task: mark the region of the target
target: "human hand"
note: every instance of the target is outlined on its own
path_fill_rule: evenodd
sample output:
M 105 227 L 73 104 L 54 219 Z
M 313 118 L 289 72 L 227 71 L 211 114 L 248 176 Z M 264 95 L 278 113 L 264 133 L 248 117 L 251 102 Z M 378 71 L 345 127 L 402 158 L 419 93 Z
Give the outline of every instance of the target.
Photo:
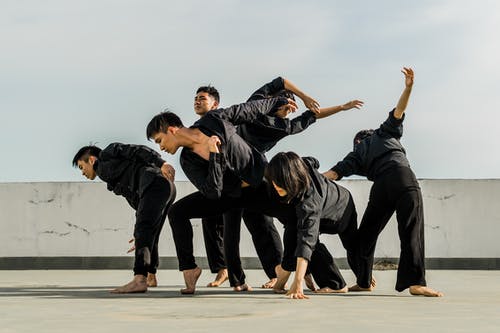
M 412 68 L 402 67 L 404 68 L 400 71 L 405 75 L 405 83 L 406 87 L 412 87 L 412 86 L 414 82 L 414 72 Z
M 287 293 L 286 296 L 291 299 L 309 299 L 309 297 L 304 294 L 303 290 L 302 283 L 297 281 L 295 279 L 291 287 Z
M 208 140 L 208 144 L 209 152 L 214 153 L 220 153 L 219 148 L 219 147 L 221 144 L 219 137 L 215 136 L 211 136 Z
M 293 99 L 288 98 L 288 103 L 283 105 L 278 108 L 276 112 L 276 116 L 283 118 L 287 117 L 288 115 L 289 114 L 295 112 L 298 108 L 297 104 L 296 103 Z
M 171 165 L 166 162 L 162 165 L 161 169 L 162 175 L 167 179 L 173 182 L 175 177 L 175 170 Z
M 359 100 L 352 100 L 342 105 L 342 110 L 348 110 L 354 108 L 359 109 L 363 106 L 364 102 Z
M 307 95 L 306 95 L 301 98 L 306 108 L 317 114 L 321 113 L 320 112 L 320 105 L 316 100 L 311 97 Z
M 133 238 L 129 240 L 129 244 L 132 243 L 133 243 L 133 244 L 129 250 L 128 249 L 127 253 L 131 253 L 131 252 L 135 251 L 136 247 L 135 246 L 135 238 Z

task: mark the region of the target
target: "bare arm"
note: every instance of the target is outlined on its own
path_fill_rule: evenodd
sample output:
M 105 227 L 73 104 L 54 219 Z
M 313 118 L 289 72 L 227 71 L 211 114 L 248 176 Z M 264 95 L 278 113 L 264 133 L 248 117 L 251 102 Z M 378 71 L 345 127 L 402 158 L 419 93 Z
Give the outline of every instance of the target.
M 317 114 L 320 112 L 320 106 L 318 102 L 298 88 L 297 86 L 287 79 L 283 77 L 284 83 L 284 85 L 285 89 L 290 91 L 295 95 L 301 99 L 304 103 L 305 106 L 312 111 Z
M 287 293 L 287 297 L 294 299 L 306 299 L 310 297 L 304 295 L 303 288 L 304 276 L 305 276 L 308 264 L 308 260 L 301 257 L 297 257 L 297 262 L 294 280 L 290 289 Z
M 414 71 L 410 68 L 408 68 L 404 67 L 401 71 L 405 76 L 405 88 L 402 93 L 396 107 L 394 112 L 394 116 L 397 120 L 402 118 L 408 103 L 408 102 L 411 92 L 414 80 Z
M 364 102 L 363 102 L 359 100 L 353 100 L 341 105 L 324 108 L 320 108 L 320 112 L 315 115 L 317 119 L 319 119 L 327 117 L 335 114 L 341 111 L 344 111 L 349 110 L 354 108 L 359 109 L 363 106 Z

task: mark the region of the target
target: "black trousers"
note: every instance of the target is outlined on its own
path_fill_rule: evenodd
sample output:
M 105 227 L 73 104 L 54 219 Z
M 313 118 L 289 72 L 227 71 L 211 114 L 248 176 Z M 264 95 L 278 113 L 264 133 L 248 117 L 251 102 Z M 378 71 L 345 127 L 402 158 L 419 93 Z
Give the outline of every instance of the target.
M 216 273 L 220 270 L 226 268 L 225 258 L 224 253 L 224 220 L 222 215 L 216 215 L 202 218 L 202 227 L 203 235 L 209 268 L 212 273 Z
M 175 184 L 162 177 L 156 177 L 154 181 L 147 187 L 139 201 L 136 213 L 136 221 L 134 231 L 135 244 L 136 248 L 135 253 L 134 274 L 147 276 L 147 273 L 156 273 L 159 262 L 159 257 L 158 246 L 160 234 L 169 208 L 175 199 L 176 193 Z
M 348 203 L 341 218 L 336 222 L 325 218 L 320 221 L 320 234 L 338 234 L 343 246 L 346 249 L 348 264 L 356 276 L 358 271 L 357 254 L 358 243 L 357 228 L 357 215 L 355 205 L 350 195 Z M 314 279 L 320 288 L 327 287 L 337 290 L 345 287 L 346 283 L 334 259 L 324 244 L 318 241 L 311 256 L 308 268 Z M 285 236 L 285 253 L 282 267 L 289 271 L 295 271 L 296 259 L 293 254 L 296 246 L 296 231 L 292 229 L 289 237 Z M 296 221 L 287 221 L 286 229 L 296 224 Z
M 357 220 L 357 214 L 354 202 L 350 195 L 348 204 L 341 220 L 336 223 L 328 220 L 322 220 L 320 226 L 320 234 L 338 234 L 342 244 L 346 251 L 348 264 L 356 277 L 358 273 L 357 251 L 358 247 Z M 344 288 L 346 284 L 332 256 L 324 244 L 318 243 L 312 255 L 310 265 L 310 270 L 316 282 L 320 288 L 327 287 L 337 290 Z
M 252 237 L 253 243 L 263 268 L 267 276 L 271 279 L 276 277 L 274 256 L 269 256 L 267 248 L 277 248 L 282 254 L 282 249 L 281 240 L 272 218 L 257 212 L 239 209 L 233 209 L 220 216 L 215 216 L 202 219 L 203 233 L 209 266 L 212 273 L 216 273 L 221 269 L 227 267 L 231 286 L 239 286 L 245 283 L 245 275 L 242 267 L 239 249 L 241 227 L 242 218 Z M 272 233 L 269 235 L 264 235 L 261 233 Z M 275 244 L 268 244 L 270 240 Z
M 169 212 L 169 219 L 172 230 L 178 258 L 179 262 L 179 270 L 194 269 L 196 265 L 193 253 L 193 233 L 192 226 L 190 222 L 190 218 L 200 218 L 217 216 L 236 208 L 247 209 L 252 212 L 262 212 L 264 205 L 269 206 L 269 200 L 266 200 L 267 194 L 267 190 L 264 183 L 259 189 L 249 188 L 243 188 L 241 197 L 235 198 L 224 196 L 217 200 L 208 199 L 199 192 L 192 193 L 176 202 L 171 208 Z M 268 223 L 264 220 L 250 219 L 247 225 L 251 233 L 256 234 L 259 240 L 260 244 L 264 244 L 265 249 L 262 253 L 265 261 L 270 266 L 274 267 L 281 262 L 281 241 L 273 223 Z M 239 244 L 239 237 L 232 239 L 234 243 L 229 242 L 226 246 L 230 246 L 234 251 L 234 244 Z M 226 233 L 232 235 L 236 233 L 231 229 Z M 233 223 L 225 223 L 225 225 L 229 225 Z M 267 218 L 267 221 L 273 221 Z
M 376 243 L 379 235 L 386 225 L 392 215 L 396 212 L 401 249 L 397 274 L 396 291 L 402 291 L 413 285 L 426 285 L 425 275 L 424 230 L 423 204 L 421 192 L 416 177 L 409 167 L 397 167 L 389 170 L 375 180 L 371 190 L 368 205 L 361 221 L 358 232 L 359 240 L 359 271 L 357 277 L 357 282 L 359 286 L 366 288 L 370 286 Z

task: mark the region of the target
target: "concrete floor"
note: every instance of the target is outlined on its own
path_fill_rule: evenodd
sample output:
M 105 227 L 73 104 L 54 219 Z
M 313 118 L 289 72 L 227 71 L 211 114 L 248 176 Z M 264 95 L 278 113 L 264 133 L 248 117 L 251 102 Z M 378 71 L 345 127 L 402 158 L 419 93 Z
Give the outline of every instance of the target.
M 310 300 L 292 300 L 259 288 L 250 293 L 233 293 L 227 284 L 219 288 L 199 287 L 196 296 L 181 296 L 178 291 L 182 286 L 182 277 L 179 272 L 171 270 L 160 271 L 158 275 L 160 287 L 150 289 L 147 294 L 133 295 L 114 295 L 107 293 L 112 287 L 126 283 L 131 277 L 131 272 L 123 270 L 47 271 L 0 271 L 0 332 L 118 332 L 122 333 L 131 332 L 280 332 L 390 332 L 500 332 L 500 271 L 427 271 L 428 284 L 446 294 L 443 298 L 412 297 L 407 292 L 397 293 L 394 289 L 395 271 L 375 271 L 378 282 L 377 290 L 371 293 L 354 293 L 339 295 L 311 295 Z M 267 279 L 262 271 L 250 270 L 247 274 L 247 281 L 256 287 Z M 205 285 L 214 276 L 204 271 L 199 282 L 199 286 Z M 353 282 L 353 276 L 347 271 L 343 273 L 347 281 Z

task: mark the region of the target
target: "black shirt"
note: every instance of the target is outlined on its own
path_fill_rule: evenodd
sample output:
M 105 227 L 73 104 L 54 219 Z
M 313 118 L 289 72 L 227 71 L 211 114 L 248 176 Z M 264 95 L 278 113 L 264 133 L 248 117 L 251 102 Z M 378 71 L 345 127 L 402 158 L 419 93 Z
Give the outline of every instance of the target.
M 289 204 L 294 206 L 297 218 L 296 226 L 291 225 L 287 225 L 285 229 L 285 234 L 290 233 L 296 233 L 296 241 L 295 256 L 304 258 L 310 260 L 315 247 L 318 241 L 319 236 L 323 224 L 334 224 L 340 221 L 349 203 L 350 194 L 348 190 L 325 177 L 317 170 L 320 165 L 317 159 L 310 157 L 305 157 L 303 160 L 307 166 L 311 182 L 310 186 L 300 198 L 296 198 Z M 285 235 L 284 239 L 293 239 L 292 235 Z M 337 229 L 341 230 L 343 229 L 340 225 Z M 294 253 L 289 250 L 284 253 Z
M 146 188 L 151 184 L 155 177 L 163 177 L 161 171 L 161 167 L 165 162 L 157 152 L 146 146 L 129 144 L 113 143 L 101 151 L 94 166 L 96 173 L 100 179 L 107 183 L 107 189 L 118 195 L 124 196 L 133 208 L 137 209 L 139 199 L 143 194 Z
M 345 176 L 349 176 L 355 174 L 365 176 L 370 180 L 373 180 L 386 171 L 397 166 L 410 167 L 409 163 L 406 157 L 406 152 L 400 142 L 403 132 L 403 124 L 404 116 L 400 119 L 394 118 L 394 110 L 392 110 L 387 119 L 372 135 L 362 140 L 359 144 L 355 145 L 354 150 L 343 159 L 330 169 L 337 173 L 340 179 Z
M 271 112 L 264 114 L 262 113 L 256 114 L 256 118 L 251 122 L 238 126 L 238 134 L 259 151 L 265 153 L 274 147 L 278 141 L 287 136 L 300 133 L 312 124 L 316 122 L 316 118 L 313 112 L 308 110 L 304 112 L 299 116 L 292 119 L 278 117 L 274 116 L 275 109 L 272 109 Z M 279 77 L 259 88 L 259 89 L 252 94 L 248 101 L 267 99 L 275 97 L 289 98 L 293 99 L 293 93 L 285 89 L 283 78 Z
M 180 160 L 181 167 L 188 178 L 203 195 L 210 199 L 218 199 L 224 194 L 233 197 L 239 197 L 241 193 L 241 180 L 256 188 L 262 182 L 266 163 L 265 156 L 238 135 L 235 126 L 253 120 L 258 114 L 267 113 L 287 102 L 281 98 L 270 99 L 254 101 L 232 106 L 228 108 L 211 111 L 194 123 L 190 128 L 197 128 L 207 136 L 217 135 L 221 141 L 220 154 L 210 153 L 208 162 L 188 148 L 182 148 Z

